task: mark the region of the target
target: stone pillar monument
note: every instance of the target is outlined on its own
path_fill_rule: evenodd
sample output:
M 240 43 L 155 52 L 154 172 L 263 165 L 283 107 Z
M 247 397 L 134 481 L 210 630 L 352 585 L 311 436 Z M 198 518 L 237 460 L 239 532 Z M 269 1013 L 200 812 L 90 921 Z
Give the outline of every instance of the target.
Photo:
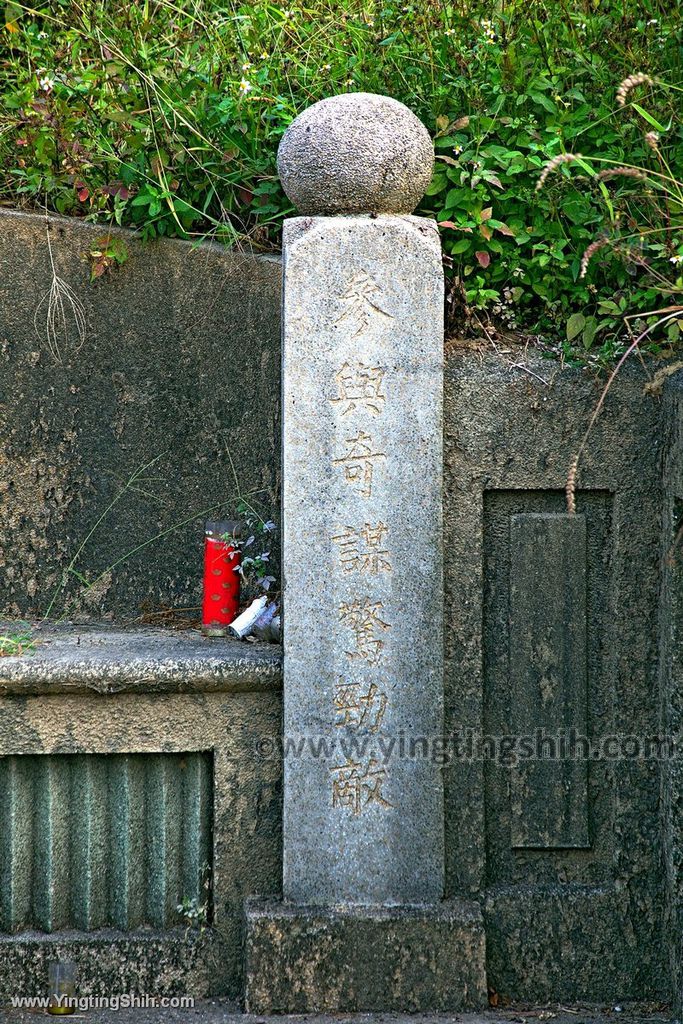
M 247 1002 L 253 1012 L 382 1009 L 428 1010 L 480 1005 L 484 997 L 483 931 L 474 907 L 444 900 L 444 819 L 440 753 L 443 733 L 442 456 L 443 271 L 436 223 L 410 215 L 431 180 L 434 156 L 427 129 L 404 105 L 381 95 L 349 94 L 318 102 L 295 120 L 281 141 L 278 164 L 283 187 L 302 216 L 285 221 L 283 317 L 284 824 L 283 902 L 250 902 L 247 913 Z

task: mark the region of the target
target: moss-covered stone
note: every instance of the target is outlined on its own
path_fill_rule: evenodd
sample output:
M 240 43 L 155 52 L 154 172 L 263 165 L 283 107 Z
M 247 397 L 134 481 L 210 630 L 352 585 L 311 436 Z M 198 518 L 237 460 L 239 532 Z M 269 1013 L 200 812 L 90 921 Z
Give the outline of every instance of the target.
M 246 972 L 246 1008 L 253 1013 L 348 1012 L 382 1010 L 421 1012 L 483 1008 L 487 1005 L 484 932 L 478 904 L 452 900 L 436 907 L 304 908 L 277 901 L 251 901 L 247 907 Z

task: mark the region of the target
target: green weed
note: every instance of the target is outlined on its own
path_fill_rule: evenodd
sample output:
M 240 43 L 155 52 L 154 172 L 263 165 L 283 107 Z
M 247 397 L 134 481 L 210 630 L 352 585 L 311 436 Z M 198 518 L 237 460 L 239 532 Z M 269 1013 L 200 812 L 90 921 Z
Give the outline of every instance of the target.
M 275 157 L 279 140 L 295 114 L 319 98 L 352 89 L 387 93 L 410 105 L 436 138 L 436 175 L 419 210 L 441 222 L 449 283 L 452 334 L 488 317 L 500 331 L 541 333 L 549 349 L 564 358 L 613 362 L 629 343 L 622 313 L 646 314 L 658 297 L 649 269 L 664 278 L 681 243 L 675 218 L 667 238 L 655 240 L 646 227 L 659 217 L 658 195 L 638 192 L 633 177 L 577 179 L 566 166 L 540 193 L 535 188 L 544 163 L 566 153 L 589 153 L 609 162 L 656 168 L 663 158 L 676 181 L 683 179 L 683 135 L 675 86 L 681 85 L 681 8 L 659 0 L 527 0 L 393 3 L 362 0 L 228 3 L 215 0 L 148 0 L 135 4 L 97 0 L 52 0 L 48 3 L 6 4 L 0 64 L 0 202 L 52 209 L 101 223 L 134 226 L 145 236 L 206 237 L 266 250 L 278 247 L 282 219 L 292 211 L 276 177 Z M 605 245 L 584 275 L 581 262 L 589 245 L 616 232 L 637 231 L 643 261 L 634 263 L 619 247 Z M 103 247 L 93 259 L 94 277 L 122 261 Z M 647 76 L 619 103 L 618 84 L 636 71 Z M 677 343 L 676 322 L 663 342 L 650 343 L 655 352 Z M 648 144 L 642 127 L 657 132 L 658 156 Z

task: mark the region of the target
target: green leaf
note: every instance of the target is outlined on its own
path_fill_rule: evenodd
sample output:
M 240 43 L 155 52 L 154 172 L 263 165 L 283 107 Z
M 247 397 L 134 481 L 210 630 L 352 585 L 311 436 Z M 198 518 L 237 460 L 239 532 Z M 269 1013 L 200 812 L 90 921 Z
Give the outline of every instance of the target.
M 655 119 L 651 114 L 638 104 L 634 102 L 631 105 L 647 122 L 659 132 L 665 133 L 668 129 Z
M 586 325 L 586 318 L 581 312 L 572 314 L 567 322 L 566 329 L 567 340 L 570 341 L 574 340 L 584 329 Z
M 450 251 L 452 255 L 460 254 L 469 250 L 471 244 L 468 239 L 462 239 L 453 246 Z
M 582 341 L 585 349 L 591 349 L 597 330 L 597 320 L 593 317 L 589 317 L 586 322 L 582 335 Z
M 557 113 L 557 108 L 555 103 L 546 96 L 540 93 L 534 91 L 529 93 L 529 96 L 537 103 L 550 113 Z

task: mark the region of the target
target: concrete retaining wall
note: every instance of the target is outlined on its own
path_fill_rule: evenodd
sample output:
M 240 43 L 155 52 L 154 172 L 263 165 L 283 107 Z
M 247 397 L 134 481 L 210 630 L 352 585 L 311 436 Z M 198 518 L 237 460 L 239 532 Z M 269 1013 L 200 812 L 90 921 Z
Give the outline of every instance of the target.
M 73 574 L 52 606 L 51 616 L 129 619 L 170 606 L 198 608 L 203 519 L 235 514 L 238 490 L 260 506 L 263 516 L 277 518 L 279 498 L 279 323 L 280 268 L 278 259 L 228 256 L 221 247 L 170 243 L 144 246 L 130 233 L 116 232 L 129 252 L 126 263 L 91 284 L 92 252 L 101 251 L 103 231 L 78 222 L 51 219 L 50 236 L 56 271 L 83 306 L 87 332 L 81 344 L 69 303 L 65 303 L 67 330 L 57 323 L 57 339 L 49 346 L 46 297 L 52 280 L 45 218 L 2 211 L 0 215 L 0 614 L 44 616 L 66 569 L 94 527 L 73 569 L 92 582 L 125 555 L 166 530 L 168 535 L 120 562 L 90 590 Z
M 132 548 L 187 518 L 190 522 L 121 563 L 93 596 L 75 579 L 68 589 L 70 614 L 130 620 L 146 608 L 198 606 L 203 512 L 235 495 L 233 463 L 243 492 L 259 490 L 268 516 L 277 519 L 279 468 L 279 263 L 274 259 L 231 257 L 220 249 L 165 242 L 146 247 L 125 235 L 130 259 L 92 285 L 87 261 L 101 230 L 54 220 L 50 234 L 57 268 L 86 306 L 89 332 L 80 348 L 64 339 L 61 364 L 48 352 L 38 305 L 50 282 L 44 218 L 4 212 L 0 217 L 0 602 L 5 614 L 44 614 L 57 582 L 80 545 L 136 469 L 161 456 L 119 499 L 89 540 L 74 568 L 91 579 Z M 681 434 L 677 382 L 669 381 L 667 400 L 643 391 L 649 374 L 635 363 L 620 374 L 590 440 L 578 478 L 577 514 L 585 525 L 585 541 L 573 539 L 569 555 L 535 567 L 539 595 L 527 579 L 525 541 L 512 551 L 509 531 L 527 531 L 565 513 L 565 476 L 601 390 L 587 373 L 534 357 L 522 360 L 452 349 L 447 357 L 445 516 L 447 655 L 447 730 L 479 736 L 512 734 L 527 720 L 596 737 L 652 734 L 680 728 L 679 552 L 671 548 L 679 527 Z M 676 763 L 623 758 L 594 761 L 571 776 L 571 807 L 566 804 L 567 780 L 552 767 L 535 775 L 466 757 L 446 767 L 447 897 L 474 896 L 482 902 L 486 924 L 488 985 L 502 996 L 532 1000 L 664 998 L 680 985 L 681 827 L 680 770 Z M 521 577 L 540 629 L 567 585 L 586 599 L 572 629 L 583 639 L 570 693 L 546 692 L 513 666 L 524 637 L 509 615 Z M 258 778 L 263 769 L 245 748 L 239 771 Z M 228 954 L 230 991 L 239 987 L 238 949 Z M 276 892 L 279 881 L 272 870 L 261 874 Z M 562 821 L 562 832 L 553 833 L 542 822 Z M 238 900 L 231 935 L 238 943 Z M 279 828 L 277 810 L 270 810 L 271 828 Z M 64 611 L 63 594 L 52 611 Z

